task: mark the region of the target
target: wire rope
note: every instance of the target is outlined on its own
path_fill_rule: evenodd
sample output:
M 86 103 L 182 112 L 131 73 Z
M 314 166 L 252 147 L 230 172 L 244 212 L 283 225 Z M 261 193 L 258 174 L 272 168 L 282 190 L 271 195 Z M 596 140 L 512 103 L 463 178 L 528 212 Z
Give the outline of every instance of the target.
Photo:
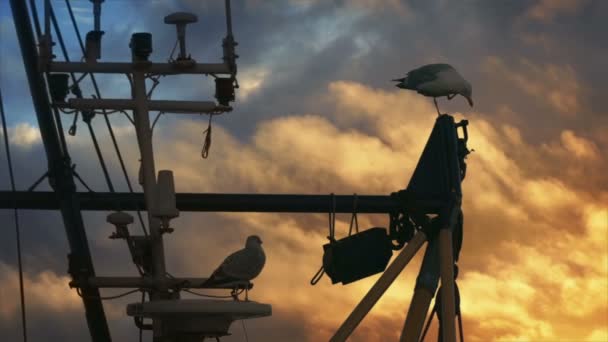
M 121 169 L 123 173 L 130 193 L 134 192 L 123 158 L 110 122 L 106 112 L 104 110 L 103 114 L 114 148 L 118 158 Z M 65 1 L 69 15 L 77 37 L 82 53 L 85 54 L 85 50 L 80 32 L 69 0 Z M 101 99 L 101 93 L 93 73 L 89 73 L 90 78 L 94 88 L 97 97 Z M 144 234 L 146 237 L 148 233 L 140 210 L 138 209 L 136 212 Z M 131 118 L 123 112 L 131 122 L 133 122 Z
M 91 117 L 86 115 L 83 112 L 83 119 L 87 124 L 93 145 L 103 173 L 110 192 L 115 192 L 109 173 L 94 130 L 91 123 Z M 64 42 L 63 37 L 56 18 L 53 8 L 50 6 L 49 10 L 51 21 L 57 37 L 62 53 L 66 62 L 71 62 Z M 70 73 L 73 83 L 73 87 L 78 87 L 77 85 L 78 81 L 74 73 Z M 82 98 L 82 94 L 79 88 L 74 88 L 73 91 L 78 98 Z
M 20 299 L 22 327 L 23 341 L 27 342 L 27 325 L 25 303 L 25 296 L 23 276 L 23 271 L 20 228 L 18 210 L 17 208 L 16 197 L 13 210 L 15 225 L 18 268 Z M 7 126 L 1 91 L 0 93 L 0 111 L 2 122 L 2 126 L 5 148 L 7 159 L 11 189 L 14 195 L 16 195 L 16 189 L 13 168 L 10 151 Z

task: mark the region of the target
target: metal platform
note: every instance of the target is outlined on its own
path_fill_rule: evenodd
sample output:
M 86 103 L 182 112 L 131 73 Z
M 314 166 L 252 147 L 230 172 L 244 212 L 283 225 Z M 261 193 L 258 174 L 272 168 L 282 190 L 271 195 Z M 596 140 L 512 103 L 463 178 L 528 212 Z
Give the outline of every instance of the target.
M 127 305 L 127 315 L 135 317 L 157 319 L 161 319 L 165 332 L 177 337 L 179 341 L 198 341 L 206 337 L 218 337 L 227 335 L 231 324 L 236 320 L 258 318 L 272 316 L 272 305 L 249 301 L 218 300 L 196 299 L 182 299 L 180 300 L 163 300 L 140 303 L 134 303 Z

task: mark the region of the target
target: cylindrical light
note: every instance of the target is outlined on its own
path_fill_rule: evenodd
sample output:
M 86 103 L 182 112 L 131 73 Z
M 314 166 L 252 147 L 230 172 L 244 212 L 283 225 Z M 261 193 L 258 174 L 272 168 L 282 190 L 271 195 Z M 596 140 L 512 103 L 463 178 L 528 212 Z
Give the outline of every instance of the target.
M 152 52 L 152 37 L 151 33 L 143 32 L 132 34 L 131 40 L 129 46 L 131 49 L 134 62 L 135 61 L 147 61 L 149 56 Z

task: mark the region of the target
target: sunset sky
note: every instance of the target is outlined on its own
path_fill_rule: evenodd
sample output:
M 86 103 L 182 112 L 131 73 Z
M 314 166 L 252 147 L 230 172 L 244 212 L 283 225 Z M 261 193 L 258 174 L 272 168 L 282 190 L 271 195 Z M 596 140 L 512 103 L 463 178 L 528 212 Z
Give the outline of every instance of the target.
M 240 84 L 233 112 L 214 118 L 210 157 L 200 158 L 207 118 L 196 115 L 163 115 L 154 131 L 157 169 L 173 169 L 178 192 L 349 194 L 388 194 L 406 187 L 437 116 L 432 100 L 395 87 L 390 81 L 423 64 L 442 62 L 451 63 L 473 86 L 474 109 L 462 97 L 439 101 L 442 110 L 470 121 L 468 171 L 463 186 L 464 235 L 459 278 L 466 341 L 608 341 L 608 111 L 603 101 L 608 93 L 606 62 L 608 58 L 608 0 L 538 0 L 532 1 L 448 0 L 234 0 L 233 11 Z M 327 232 L 327 214 L 183 213 L 171 224 L 177 229 L 165 239 L 167 269 L 175 276 L 207 277 L 228 253 L 242 247 L 248 234 L 261 235 L 268 261 L 249 298 L 273 305 L 273 317 L 246 321 L 249 341 L 327 341 L 379 276 L 344 286 L 334 285 L 325 277 L 314 287 L 308 283 L 320 265 Z M 68 246 L 59 211 L 21 211 L 29 341 L 89 341 L 82 301 L 68 286 L 67 261 Z M 187 29 L 188 50 L 198 62 L 220 62 L 221 40 L 225 34 L 223 0 L 106 0 L 103 5 L 103 61 L 129 61 L 129 39 L 133 32 L 153 33 L 153 61 L 166 61 L 175 41 L 175 29 L 164 24 L 163 16 L 176 11 L 191 11 L 200 19 Z M 30 97 L 8 1 L 0 1 L 0 77 L 18 190 L 25 190 L 45 171 L 46 161 Z M 419 253 L 353 334 L 351 341 L 396 341 L 400 335 L 423 253 Z M 4 233 L 0 243 L 0 335 L 3 341 L 20 341 L 20 313 L 13 211 L 0 210 Z M 124 242 L 107 239 L 113 229 L 105 221 L 106 212 L 83 213 L 97 275 L 137 275 Z M 77 136 L 66 136 L 76 170 L 95 191 L 108 191 L 85 124 L 79 121 Z M 157 99 L 212 100 L 214 79 L 200 76 L 163 77 L 153 97 Z M 132 319 L 125 314 L 125 305 L 139 300 L 138 294 L 104 304 L 114 341 L 133 341 L 138 334 Z M 134 129 L 123 116 L 110 117 L 133 183 L 137 184 L 138 154 Z M 127 190 L 105 123 L 97 116 L 93 123 L 116 189 Z M 52 0 L 73 61 L 81 57 L 63 0 Z M 103 97 L 127 98 L 131 93 L 125 76 L 98 76 Z M 72 1 L 82 34 L 93 28 L 92 6 L 88 0 Z M 386 215 L 359 215 L 360 227 L 388 226 Z M 10 189 L 4 146 L 0 152 L 0 190 Z M 347 235 L 350 215 L 338 215 L 336 237 Z M 241 324 L 234 324 L 225 342 L 245 341 Z M 82 92 L 88 98 L 94 93 L 87 79 Z M 70 127 L 72 116 L 63 115 L 64 129 Z M 51 189 L 45 181 L 38 190 Z M 132 233 L 141 232 L 135 223 Z

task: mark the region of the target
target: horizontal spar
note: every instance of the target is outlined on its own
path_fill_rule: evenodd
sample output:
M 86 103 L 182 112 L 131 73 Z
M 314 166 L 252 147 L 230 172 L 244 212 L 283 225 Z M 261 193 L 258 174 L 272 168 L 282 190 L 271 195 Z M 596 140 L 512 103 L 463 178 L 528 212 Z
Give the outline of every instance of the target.
M 326 213 L 332 211 L 332 197 L 335 198 L 335 213 L 349 213 L 353 212 L 356 197 L 356 212 L 361 213 L 389 213 L 400 209 L 404 205 L 410 210 L 414 210 L 426 213 L 438 213 L 443 204 L 441 200 L 408 200 L 406 204 L 399 201 L 394 197 L 385 195 L 309 195 L 287 194 L 226 194 L 204 193 L 177 193 L 176 198 L 177 207 L 180 211 L 189 212 L 280 212 L 303 213 Z M 142 193 L 109 193 L 81 192 L 75 194 L 80 202 L 81 210 L 98 210 L 109 211 L 120 210 L 131 211 L 145 209 L 144 197 Z M 52 192 L 20 192 L 0 191 L 0 209 L 6 209 L 13 208 L 16 204 L 19 209 L 26 209 L 55 210 L 59 208 L 56 195 Z
M 114 288 L 136 288 L 155 289 L 160 285 L 156 279 L 147 276 L 139 277 L 101 277 L 97 276 L 84 279 L 74 280 L 70 282 L 70 287 Z M 205 285 L 207 278 L 164 278 L 165 286 L 172 288 L 178 287 L 185 288 L 229 289 L 246 287 L 250 289 L 254 286 L 251 283 L 245 284 L 237 282 L 225 283 L 218 285 Z
M 161 75 L 182 74 L 231 74 L 230 66 L 224 63 L 198 63 L 190 65 L 182 65 L 175 63 L 153 63 L 149 62 L 135 63 L 105 62 L 90 63 L 78 62 L 51 62 L 49 65 L 49 71 L 53 72 L 74 73 L 108 73 L 121 74 L 130 73 L 138 71 L 148 73 Z
M 232 107 L 219 105 L 211 101 L 181 101 L 159 100 L 146 100 L 149 111 L 155 111 L 177 113 L 213 113 L 230 111 Z M 133 110 L 137 108 L 137 101 L 128 99 L 82 99 L 74 98 L 68 100 L 68 103 L 58 104 L 59 107 L 80 110 L 93 110 L 97 109 L 118 110 Z

